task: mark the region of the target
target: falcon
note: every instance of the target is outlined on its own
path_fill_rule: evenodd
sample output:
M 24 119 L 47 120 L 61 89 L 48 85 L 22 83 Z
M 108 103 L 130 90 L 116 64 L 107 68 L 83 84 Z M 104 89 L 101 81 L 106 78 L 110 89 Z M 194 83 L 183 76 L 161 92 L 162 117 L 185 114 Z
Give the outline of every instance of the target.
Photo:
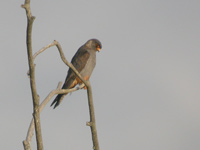
M 89 80 L 90 77 L 96 64 L 96 52 L 101 50 L 102 46 L 100 41 L 96 39 L 89 39 L 85 44 L 81 46 L 73 57 L 71 61 L 71 62 L 80 74 L 85 80 Z M 69 68 L 67 76 L 65 82 L 62 87 L 62 89 L 70 89 L 74 87 L 78 84 L 81 84 L 82 82 L 79 78 L 72 70 L 73 69 Z M 51 105 L 52 107 L 54 104 L 54 109 L 60 104 L 64 97 L 64 96 L 68 94 L 68 93 L 66 94 L 58 94 L 56 98 L 54 100 Z

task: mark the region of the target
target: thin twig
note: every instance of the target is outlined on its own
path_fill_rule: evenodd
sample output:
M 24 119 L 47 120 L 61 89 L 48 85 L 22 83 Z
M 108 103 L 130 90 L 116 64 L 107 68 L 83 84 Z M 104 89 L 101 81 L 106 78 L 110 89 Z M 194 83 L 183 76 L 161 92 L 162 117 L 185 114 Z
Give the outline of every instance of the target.
M 43 52 L 47 49 L 51 47 L 56 45 L 56 42 L 55 41 L 51 43 L 44 47 L 38 51 L 33 55 L 33 60 L 35 60 L 35 59 L 39 54 Z
M 42 48 L 33 55 L 33 61 L 34 61 L 36 57 L 47 49 L 51 47 L 56 45 L 56 42 L 55 41 Z M 28 70 L 27 74 L 30 78 L 30 70 Z
M 57 89 L 54 90 L 49 93 L 48 95 L 40 105 L 39 110 L 41 112 L 54 95 L 60 94 L 64 94 L 73 92 L 83 88 L 86 85 L 82 84 L 78 87 L 70 89 L 61 89 L 61 87 L 62 83 L 60 81 L 59 83 Z M 34 127 L 34 119 L 32 119 L 28 130 L 26 140 L 23 140 L 30 145 L 31 145 L 31 140 L 33 135 Z

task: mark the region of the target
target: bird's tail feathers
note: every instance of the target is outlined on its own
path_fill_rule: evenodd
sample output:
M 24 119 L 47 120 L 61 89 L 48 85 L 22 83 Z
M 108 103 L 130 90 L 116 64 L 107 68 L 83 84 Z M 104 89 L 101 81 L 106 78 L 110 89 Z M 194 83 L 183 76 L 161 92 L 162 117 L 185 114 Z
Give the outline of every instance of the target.
M 67 78 L 64 85 L 63 85 L 62 89 L 69 89 L 75 87 L 77 83 L 75 82 L 77 82 L 75 78 L 77 78 L 75 76 L 71 77 L 66 76 L 68 77 Z M 54 109 L 61 103 L 65 95 L 69 94 L 68 93 L 66 94 L 58 94 L 56 98 L 54 100 L 51 105 L 52 107 L 54 104 Z
M 54 105 L 54 110 L 62 101 L 65 95 L 67 94 L 58 94 L 57 96 L 51 104 L 52 107 Z M 55 104 L 55 105 L 54 104 Z

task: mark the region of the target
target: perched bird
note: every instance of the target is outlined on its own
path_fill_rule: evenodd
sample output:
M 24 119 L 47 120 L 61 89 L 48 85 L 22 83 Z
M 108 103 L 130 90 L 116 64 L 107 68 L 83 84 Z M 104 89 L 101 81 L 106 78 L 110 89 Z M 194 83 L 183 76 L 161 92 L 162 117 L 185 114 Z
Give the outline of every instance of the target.
M 81 46 L 73 57 L 71 61 L 71 62 L 76 69 L 85 80 L 89 80 L 89 79 L 96 64 L 96 52 L 101 50 L 102 46 L 100 41 L 96 39 L 89 39 L 85 44 Z M 75 74 L 72 70 L 73 69 L 69 68 L 67 76 L 64 84 L 63 85 L 62 89 L 70 89 L 74 87 L 78 84 L 82 83 L 82 82 Z M 66 94 L 58 94 L 56 98 L 54 100 L 51 105 L 52 107 L 54 104 L 54 109 L 60 104 Z

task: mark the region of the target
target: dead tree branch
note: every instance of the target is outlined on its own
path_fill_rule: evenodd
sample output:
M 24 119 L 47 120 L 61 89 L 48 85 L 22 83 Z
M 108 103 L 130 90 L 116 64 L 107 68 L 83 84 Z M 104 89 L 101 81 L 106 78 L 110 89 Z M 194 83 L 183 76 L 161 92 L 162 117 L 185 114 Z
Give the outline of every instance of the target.
M 39 150 L 43 150 L 42 134 L 41 131 L 40 117 L 39 106 L 39 97 L 37 93 L 35 79 L 35 68 L 32 55 L 32 30 L 33 22 L 35 18 L 36 17 L 32 16 L 30 6 L 30 0 L 25 0 L 25 4 L 21 6 L 26 10 L 27 20 L 27 35 L 26 39 L 28 59 L 30 74 L 30 82 L 32 95 L 33 103 L 33 113 L 35 128 L 36 133 L 37 149 Z M 25 147 L 26 149 L 26 146 Z
M 92 137 L 93 143 L 93 149 L 95 150 L 99 150 L 99 146 L 97 132 L 96 126 L 95 115 L 94 107 L 93 102 L 92 92 L 92 88 L 89 82 L 89 85 L 87 87 L 88 103 L 89 107 L 90 121 L 91 122 L 87 122 L 87 125 L 90 126 L 91 130 Z
M 61 87 L 62 83 L 60 81 L 57 88 L 57 89 L 54 90 L 49 93 L 48 95 L 40 105 L 39 111 L 41 112 L 44 108 L 54 95 L 61 94 L 63 94 L 73 92 L 83 88 L 85 85 L 83 84 L 78 87 L 70 89 L 61 89 Z M 25 142 L 30 148 L 31 143 L 32 135 L 33 137 L 34 125 L 34 119 L 32 119 L 28 130 L 26 140 L 24 140 L 24 144 Z

